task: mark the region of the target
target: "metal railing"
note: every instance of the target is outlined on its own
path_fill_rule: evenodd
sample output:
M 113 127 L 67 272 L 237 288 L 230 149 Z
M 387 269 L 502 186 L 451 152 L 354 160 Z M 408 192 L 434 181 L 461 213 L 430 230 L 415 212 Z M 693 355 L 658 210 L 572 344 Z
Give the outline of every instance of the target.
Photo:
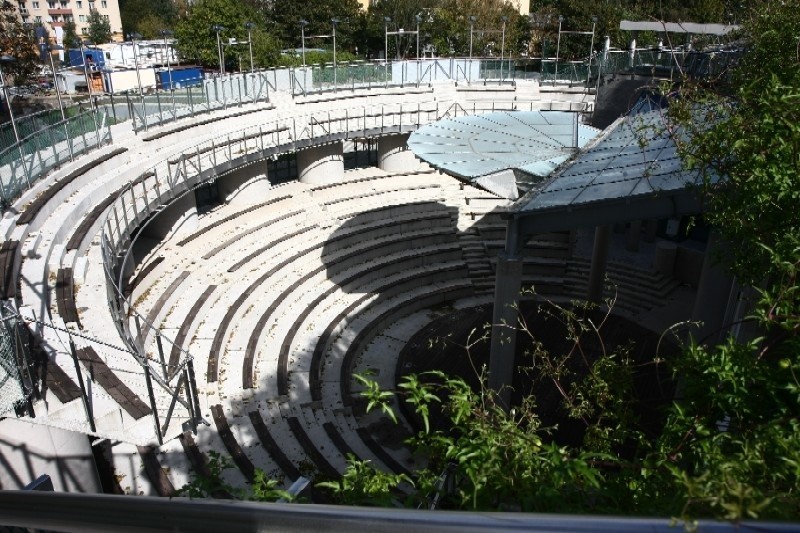
M 3 211 L 52 169 L 72 160 L 78 155 L 112 142 L 108 116 L 102 109 L 96 112 L 88 111 L 45 127 L 30 134 L 14 144 L 0 151 L 0 199 Z
M 465 531 L 498 532 L 521 531 L 631 532 L 673 533 L 687 527 L 701 531 L 753 533 L 760 532 L 773 533 L 797 531 L 797 524 L 759 521 L 726 522 L 707 520 L 685 522 L 671 518 L 566 515 L 504 512 L 437 511 L 367 507 L 251 502 L 225 502 L 179 498 L 133 497 L 123 498 L 114 495 L 5 490 L 0 492 L 0 507 L 3 511 L 0 521 L 2 525 L 69 532 L 141 531 L 146 532 L 166 531 L 177 532 L 212 531 L 344 531 L 365 530 L 383 532 L 423 530 L 441 532 Z
M 157 91 L 153 94 L 142 95 L 127 93 L 125 99 L 127 106 L 127 115 L 132 119 L 134 131 L 143 131 L 153 126 L 163 124 L 187 117 L 191 117 L 232 106 L 240 106 L 245 103 L 253 103 L 269 101 L 270 84 L 267 72 L 260 72 L 221 76 L 216 76 L 202 80 L 198 85 L 164 91 Z
M 119 334 L 144 370 L 145 377 L 154 381 L 183 407 L 182 415 L 193 421 L 199 418 L 192 354 L 162 332 L 136 309 L 132 294 L 126 294 L 125 278 L 135 240 L 159 212 L 199 186 L 245 164 L 324 143 L 414 131 L 420 126 L 444 118 L 515 108 L 510 102 L 504 107 L 491 103 L 481 106 L 475 103 L 470 110 L 455 103 L 446 107 L 433 103 L 429 104 L 369 106 L 290 117 L 240 131 L 236 134 L 214 138 L 188 149 L 180 157 L 163 160 L 143 173 L 124 188 L 112 204 L 102 224 L 101 241 L 109 307 Z M 177 365 L 170 366 L 165 362 L 165 352 L 179 354 Z M 186 394 L 179 393 L 182 386 L 186 389 Z

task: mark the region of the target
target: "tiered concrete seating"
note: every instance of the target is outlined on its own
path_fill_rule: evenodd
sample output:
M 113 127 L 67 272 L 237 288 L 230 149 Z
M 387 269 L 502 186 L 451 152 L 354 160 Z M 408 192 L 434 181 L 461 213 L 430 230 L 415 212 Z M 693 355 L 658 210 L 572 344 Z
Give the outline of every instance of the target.
M 180 435 L 157 449 L 141 446 L 137 453 L 155 494 L 170 495 L 187 480 L 187 465 L 208 475 L 208 455 L 211 451 L 232 456 L 237 468 L 225 473 L 225 480 L 238 487 L 252 480 L 255 467 L 290 483 L 301 475 L 338 476 L 349 453 L 399 473 L 410 471 L 408 452 L 387 449 L 354 404 L 353 373 L 387 327 L 418 315 L 420 309 L 473 297 L 478 263 L 491 267 L 481 231 L 474 231 L 473 265 L 466 262 L 464 233 L 476 222 L 495 217 L 503 202 L 429 170 L 392 175 L 373 169 L 349 173 L 343 183 L 314 187 L 298 183 L 276 188 L 247 206 L 224 205 L 200 216 L 196 230 L 161 242 L 134 268 L 126 292 L 146 321 L 162 329 L 163 339 L 144 329 L 140 338 L 148 357 L 157 358 L 159 340 L 165 341 L 167 377 L 172 374 L 187 350 L 194 355 L 203 418 L 214 423 L 193 436 L 172 419 L 167 436 Z M 331 109 L 330 100 L 342 101 L 343 96 L 317 95 L 282 101 L 280 106 L 254 106 L 157 128 L 141 136 L 114 134 L 115 141 L 125 141 L 65 167 L 21 202 L 22 216 L 0 228 L 6 240 L 0 252 L 4 295 L 17 298 L 38 319 L 51 315 L 59 333 L 39 328 L 51 356 L 47 381 L 61 414 L 52 413 L 49 420 L 83 430 L 76 369 L 60 335 L 81 325 L 90 340 L 76 339 L 82 374 L 94 374 L 93 397 L 98 435 L 116 439 L 153 435 L 149 404 L 138 362 L 128 353 L 105 354 L 102 347 L 122 344 L 109 312 L 97 232 L 114 197 L 130 182 L 143 185 L 151 167 L 181 160 L 189 147 L 193 156 L 210 150 L 209 139 L 293 114 L 329 110 L 328 118 L 314 119 L 315 128 L 342 128 L 342 117 L 358 117 L 377 133 L 382 133 L 381 118 L 410 112 L 429 115 L 459 99 L 457 92 L 424 87 L 385 89 L 392 101 L 366 93 L 349 95 L 349 105 L 370 105 L 360 113 Z M 134 190 L 130 200 L 146 220 L 160 209 L 151 196 Z M 168 395 L 155 398 L 161 426 L 172 407 Z M 386 351 L 386 375 L 393 373 L 392 351 Z M 169 185 L 159 171 L 161 187 Z

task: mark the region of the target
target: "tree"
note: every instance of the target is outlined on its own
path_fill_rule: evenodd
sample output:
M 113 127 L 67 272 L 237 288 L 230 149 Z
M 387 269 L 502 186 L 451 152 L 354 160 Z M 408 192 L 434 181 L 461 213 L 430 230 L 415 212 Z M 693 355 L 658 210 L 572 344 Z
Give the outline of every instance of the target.
M 768 3 L 752 14 L 741 36 L 747 48 L 737 69 L 713 83 L 684 81 L 670 106 L 668 128 L 683 128 L 676 140 L 688 166 L 702 172 L 707 181 L 697 192 L 704 195 L 708 208 L 705 217 L 730 245 L 723 253 L 740 283 L 752 285 L 758 297 L 746 326 L 755 333 L 738 339 L 732 336 L 713 347 L 692 339 L 674 358 L 652 354 L 652 361 L 632 362 L 624 345 L 605 346 L 597 360 L 586 359 L 586 335 L 603 339 L 603 320 L 567 308 L 557 313 L 576 349 L 553 353 L 523 326 L 534 337 L 535 391 L 548 382 L 554 384 L 564 414 L 586 429 L 579 438 L 562 442 L 535 409 L 545 398 L 529 394 L 511 413 L 497 407 L 486 389 L 440 373 L 405 377 L 395 393 L 424 423 L 413 441 L 429 454 L 428 468 L 416 473 L 421 495 L 436 489 L 429 481 L 453 462 L 455 491 L 446 495 L 448 504 L 458 508 L 650 515 L 689 518 L 797 520 L 800 516 L 800 308 L 800 209 L 800 40 L 800 13 L 791 3 Z M 677 391 L 664 407 L 662 424 L 648 428 L 632 406 L 632 379 L 643 364 L 668 369 Z M 367 386 L 363 393 L 371 406 L 392 409 L 389 399 L 377 386 Z M 448 423 L 444 430 L 428 422 L 439 409 Z
M 80 40 L 77 34 L 77 31 L 75 23 L 72 19 L 64 23 L 62 41 L 65 48 L 69 48 L 73 47 L 75 42 Z
M 263 22 L 259 22 L 259 15 L 247 5 L 233 0 L 199 0 L 191 5 L 186 17 L 180 20 L 174 31 L 182 57 L 192 59 L 204 66 L 214 68 L 218 67 L 219 61 L 217 45 L 217 33 L 211 28 L 216 25 L 222 25 L 225 29 L 220 31 L 220 39 L 223 45 L 225 61 L 233 66 L 237 56 L 247 57 L 249 51 L 246 44 L 230 45 L 230 39 L 241 42 L 247 42 L 248 33 L 245 24 L 253 21 L 256 25 L 252 32 L 254 60 L 257 66 L 267 66 L 275 64 L 280 49 L 272 35 L 263 29 Z
M 314 1 L 284 0 L 277 2 L 272 2 L 269 11 L 269 20 L 273 22 L 269 29 L 279 40 L 284 48 L 299 48 L 301 35 L 299 21 L 305 19 L 308 23 L 305 29 L 308 47 L 332 48 L 332 41 L 329 37 L 324 40 L 307 39 L 311 35 L 332 35 L 332 18 L 340 20 L 337 26 L 337 49 L 353 51 L 358 42 L 358 37 L 355 33 L 361 26 L 362 14 L 357 0 L 320 0 Z
M 123 32 L 127 35 L 134 32 L 140 33 L 146 39 L 156 39 L 159 35 L 159 31 L 165 29 L 172 29 L 174 22 L 178 17 L 178 8 L 176 3 L 171 0 L 120 0 L 120 13 L 122 21 Z
M 17 16 L 15 9 L 8 0 L 0 0 L 0 52 L 4 55 L 8 55 L 14 58 L 14 61 L 3 65 L 3 73 L 7 76 L 5 81 L 18 85 L 23 85 L 27 83 L 36 70 L 38 60 L 36 51 L 37 47 L 32 33 L 25 28 Z
M 97 10 L 92 10 L 87 20 L 88 24 L 87 35 L 90 41 L 96 44 L 103 44 L 111 41 L 112 35 L 110 23 L 103 14 L 102 16 Z

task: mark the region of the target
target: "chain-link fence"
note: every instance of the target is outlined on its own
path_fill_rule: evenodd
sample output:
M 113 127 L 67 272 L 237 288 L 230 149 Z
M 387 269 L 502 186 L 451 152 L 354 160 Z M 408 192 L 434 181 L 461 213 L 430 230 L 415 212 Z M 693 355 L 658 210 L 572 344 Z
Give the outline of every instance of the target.
M 7 308 L 4 304 L 0 304 L 0 416 L 19 408 L 28 400 L 32 391 L 33 377 L 33 364 L 31 354 L 29 333 L 17 315 Z

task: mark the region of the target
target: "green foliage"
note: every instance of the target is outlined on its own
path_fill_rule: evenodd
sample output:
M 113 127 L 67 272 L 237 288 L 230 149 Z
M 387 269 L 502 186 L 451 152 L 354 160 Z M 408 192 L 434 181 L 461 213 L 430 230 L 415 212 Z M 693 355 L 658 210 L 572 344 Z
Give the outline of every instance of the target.
M 7 1 L 0 1 L 0 53 L 16 58 L 12 63 L 3 63 L 3 72 L 7 79 L 1 81 L 14 85 L 23 85 L 27 83 L 36 71 L 38 58 L 36 53 L 37 49 L 33 33 L 25 28 L 19 19 L 13 6 Z
M 352 51 L 357 43 L 356 33 L 361 27 L 363 17 L 357 0 L 320 0 L 312 1 L 284 0 L 277 2 L 272 2 L 266 13 L 272 31 L 284 48 L 299 48 L 301 44 L 300 20 L 305 20 L 309 23 L 305 28 L 306 46 L 310 48 L 332 47 L 332 39 L 314 39 L 309 37 L 317 35 L 332 35 L 332 18 L 336 18 L 340 21 L 337 26 L 337 49 Z
M 140 33 L 144 39 L 154 39 L 159 37 L 159 31 L 165 29 L 171 29 L 178 15 L 177 4 L 171 0 L 120 0 L 119 4 L 123 30 L 126 36 L 134 32 Z
M 223 478 L 224 471 L 233 467 L 230 459 L 215 451 L 210 451 L 207 465 L 208 475 L 197 472 L 192 472 L 192 480 L 176 492 L 176 496 L 185 496 L 191 498 L 213 498 L 230 497 L 241 500 L 251 500 L 265 502 L 270 502 L 279 500 L 292 501 L 293 497 L 286 491 L 279 488 L 279 481 L 268 477 L 266 473 L 260 469 L 255 470 L 251 491 L 235 488 Z
M 223 479 L 222 475 L 225 470 L 232 468 L 232 464 L 229 458 L 220 454 L 215 451 L 210 451 L 207 466 L 209 473 L 206 475 L 200 472 L 192 472 L 192 481 L 188 483 L 176 492 L 176 496 L 186 496 L 190 498 L 205 498 L 218 497 L 217 495 L 225 493 L 242 498 L 243 493 L 235 488 Z
M 220 32 L 227 72 L 239 64 L 239 58 L 243 67 L 249 68 L 249 48 L 247 44 L 229 45 L 229 40 L 233 39 L 246 44 L 248 34 L 245 24 L 250 21 L 257 25 L 252 32 L 254 63 L 256 67 L 272 66 L 278 59 L 279 47 L 272 35 L 265 31 L 263 22 L 259 24 L 259 15 L 246 4 L 230 0 L 200 0 L 191 4 L 186 17 L 180 20 L 175 30 L 177 45 L 182 57 L 210 68 L 218 68 L 219 62 L 217 43 L 217 35 L 211 26 L 220 25 L 226 29 Z
M 271 502 L 279 500 L 292 501 L 294 497 L 288 492 L 279 488 L 279 480 L 268 477 L 266 473 L 260 469 L 256 469 L 252 486 L 252 495 L 250 499 L 263 502 Z
M 77 34 L 76 26 L 74 21 L 70 20 L 65 23 L 63 27 L 63 41 L 65 48 L 72 48 L 75 42 L 80 40 Z
M 360 460 L 349 454 L 347 470 L 339 481 L 319 482 L 316 486 L 330 489 L 343 504 L 352 505 L 385 506 L 384 507 L 393 505 L 392 493 L 402 482 L 414 486 L 412 481 L 406 474 L 391 474 L 375 469 L 368 460 Z
M 87 20 L 88 24 L 87 35 L 88 39 L 95 44 L 102 44 L 110 42 L 112 37 L 112 33 L 110 23 L 107 19 L 96 10 L 91 10 Z

